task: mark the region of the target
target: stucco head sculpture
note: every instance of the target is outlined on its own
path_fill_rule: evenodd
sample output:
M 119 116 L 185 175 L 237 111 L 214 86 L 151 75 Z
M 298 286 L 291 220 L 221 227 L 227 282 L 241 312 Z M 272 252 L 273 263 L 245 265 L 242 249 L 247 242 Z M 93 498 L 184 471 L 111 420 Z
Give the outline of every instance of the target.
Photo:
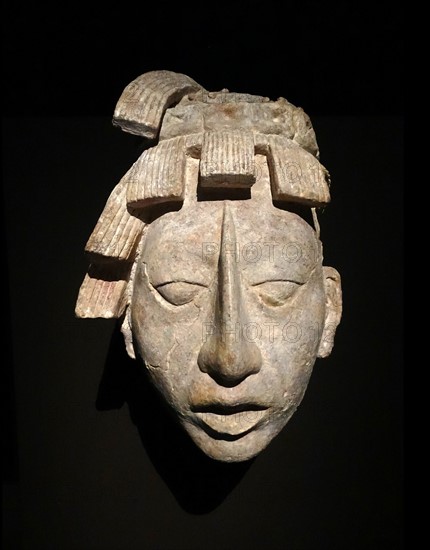
M 77 299 L 76 314 L 80 317 L 120 317 L 128 354 L 143 362 L 152 380 L 199 449 L 216 460 L 231 462 L 243 461 L 258 455 L 283 428 L 302 401 L 316 358 L 329 356 L 341 314 L 340 276 L 334 268 L 324 266 L 316 209 L 329 203 L 328 171 L 321 165 L 314 131 L 305 113 L 282 98 L 272 102 L 268 98 L 226 91 L 208 92 L 186 75 L 165 71 L 152 71 L 141 76 L 126 87 L 116 106 L 113 122 L 124 130 L 147 138 L 149 145 L 114 189 L 85 248 L 92 260 Z M 297 204 L 311 213 L 310 221 L 297 214 Z

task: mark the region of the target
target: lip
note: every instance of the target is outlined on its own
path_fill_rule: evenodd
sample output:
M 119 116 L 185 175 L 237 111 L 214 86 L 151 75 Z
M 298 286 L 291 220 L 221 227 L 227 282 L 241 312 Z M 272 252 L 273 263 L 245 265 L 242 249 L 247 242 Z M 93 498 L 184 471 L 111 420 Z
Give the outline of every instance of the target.
M 244 436 L 258 425 L 263 419 L 269 407 L 253 404 L 225 405 L 217 404 L 200 406 L 190 408 L 194 413 L 199 425 L 212 436 L 229 436 L 234 438 Z

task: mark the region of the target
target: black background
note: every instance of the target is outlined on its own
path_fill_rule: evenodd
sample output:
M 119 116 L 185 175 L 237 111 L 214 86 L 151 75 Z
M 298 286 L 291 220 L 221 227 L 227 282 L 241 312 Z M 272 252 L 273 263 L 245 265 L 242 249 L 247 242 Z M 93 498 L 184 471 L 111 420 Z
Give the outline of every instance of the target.
M 61 5 L 61 11 L 38 4 L 4 2 L 3 123 L 3 162 L 10 334 L 5 378 L 4 499 L 4 544 L 6 548 L 83 550 L 289 548 L 293 549 L 402 548 L 402 292 L 403 16 L 390 5 L 303 3 L 286 4 L 282 12 L 275 2 L 171 5 Z M 335 266 L 343 277 L 344 313 L 331 358 L 318 361 L 303 403 L 285 430 L 250 464 L 228 466 L 208 461 L 178 432 L 135 364 L 127 360 L 114 321 L 74 319 L 75 299 L 88 262 L 82 251 L 109 193 L 141 151 L 141 141 L 112 127 L 111 118 L 116 101 L 126 84 L 145 71 L 164 68 L 187 74 L 209 90 L 227 89 L 287 99 L 305 109 L 313 121 L 321 151 L 321 159 L 332 175 L 332 203 L 320 216 L 326 264 Z
M 345 2 L 331 5 L 325 2 L 285 2 L 282 12 L 277 2 L 230 2 L 225 5 L 190 1 L 185 6 L 148 3 L 103 4 L 74 2 L 56 9 L 43 3 L 4 1 L 5 70 L 3 109 L 9 115 L 112 115 L 114 106 L 125 85 L 145 71 L 163 69 L 185 73 L 209 90 L 227 89 L 263 95 L 275 99 L 282 95 L 311 115 L 358 114 L 401 114 L 403 110 L 403 13 L 391 3 L 377 2 Z

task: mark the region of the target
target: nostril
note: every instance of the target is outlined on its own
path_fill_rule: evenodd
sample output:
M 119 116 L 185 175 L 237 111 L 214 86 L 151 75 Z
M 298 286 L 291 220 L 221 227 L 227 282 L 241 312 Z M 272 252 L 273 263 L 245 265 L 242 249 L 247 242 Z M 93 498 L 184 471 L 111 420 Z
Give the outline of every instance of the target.
M 201 371 L 208 374 L 220 385 L 227 387 L 232 387 L 238 384 L 251 375 L 260 371 L 262 361 L 260 350 L 255 344 L 247 342 L 241 342 L 234 348 L 226 347 L 222 341 L 215 338 L 212 338 L 203 345 L 198 356 L 198 364 Z
M 218 385 L 229 388 L 236 386 L 249 376 L 249 374 L 244 374 L 236 376 L 232 376 L 231 373 L 227 375 L 219 371 L 212 371 L 207 372 L 215 381 Z

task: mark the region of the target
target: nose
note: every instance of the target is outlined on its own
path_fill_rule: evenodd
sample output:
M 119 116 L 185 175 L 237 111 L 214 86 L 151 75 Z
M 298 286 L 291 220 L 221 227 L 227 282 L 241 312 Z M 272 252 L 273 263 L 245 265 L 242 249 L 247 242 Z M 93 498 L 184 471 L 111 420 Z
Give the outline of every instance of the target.
M 242 295 L 236 252 L 236 243 L 234 222 L 227 202 L 224 207 L 216 291 L 209 334 L 202 346 L 198 358 L 198 363 L 200 370 L 210 375 L 218 384 L 228 387 L 235 386 L 251 375 L 260 371 L 262 359 L 260 351 L 256 344 L 247 337 L 244 329 L 248 326 L 249 320 Z

